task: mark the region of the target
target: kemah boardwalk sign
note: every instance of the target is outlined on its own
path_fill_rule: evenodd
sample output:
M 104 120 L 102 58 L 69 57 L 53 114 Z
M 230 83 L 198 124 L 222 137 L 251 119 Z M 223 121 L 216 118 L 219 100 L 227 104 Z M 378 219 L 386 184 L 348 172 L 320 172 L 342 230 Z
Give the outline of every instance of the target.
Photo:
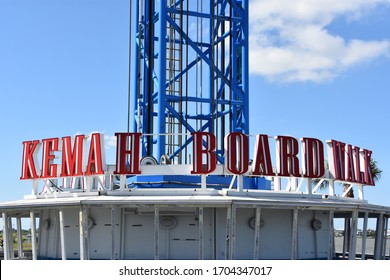
M 249 136 L 241 133 L 237 132 L 225 135 L 225 151 L 223 168 L 218 168 L 226 175 L 244 175 L 251 176 L 320 178 L 325 174 L 325 145 L 327 149 L 330 175 L 333 180 L 363 185 L 374 185 L 370 165 L 372 151 L 334 140 L 326 141 L 326 145 L 321 141 L 315 138 L 306 138 L 297 139 L 290 136 L 273 136 L 276 146 L 276 168 L 273 168 L 269 138 L 273 139 L 265 134 L 256 135 L 255 145 L 251 164 L 249 158 Z M 114 175 L 133 175 L 142 174 L 141 167 L 140 142 L 141 144 L 142 133 L 115 133 L 116 139 L 116 161 L 114 171 L 109 170 L 105 161 L 104 138 L 102 133 L 94 133 L 90 136 L 88 148 L 87 135 L 77 135 L 73 138 L 69 136 L 27 141 L 23 142 L 22 170 L 20 179 L 25 180 L 48 179 L 52 178 L 106 175 L 111 172 Z M 186 175 L 216 174 L 218 163 L 215 152 L 216 146 L 216 138 L 213 134 L 206 132 L 195 132 L 190 134 L 193 142 L 192 165 Z

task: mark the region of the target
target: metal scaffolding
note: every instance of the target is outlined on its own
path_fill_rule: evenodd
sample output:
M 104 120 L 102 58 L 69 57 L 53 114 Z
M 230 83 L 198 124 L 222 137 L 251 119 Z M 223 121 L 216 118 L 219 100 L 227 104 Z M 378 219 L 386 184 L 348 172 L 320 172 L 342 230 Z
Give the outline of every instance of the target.
M 248 1 L 242 0 L 195 1 L 183 0 L 150 1 L 138 0 L 131 1 L 130 48 L 130 72 L 129 129 L 133 132 L 140 132 L 144 135 L 142 142 L 142 156 L 154 156 L 159 162 L 162 157 L 174 163 L 188 163 L 191 150 L 191 132 L 211 132 L 216 136 L 218 161 L 223 163 L 224 139 L 226 133 L 235 132 L 249 133 L 248 110 Z

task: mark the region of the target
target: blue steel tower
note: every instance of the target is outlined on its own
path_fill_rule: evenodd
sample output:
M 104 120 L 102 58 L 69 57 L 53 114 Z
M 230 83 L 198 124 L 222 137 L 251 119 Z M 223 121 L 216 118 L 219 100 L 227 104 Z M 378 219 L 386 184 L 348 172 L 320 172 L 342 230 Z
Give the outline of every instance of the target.
M 218 162 L 223 163 L 224 137 L 229 132 L 249 133 L 248 102 L 248 0 L 139 0 L 131 2 L 131 22 L 130 26 L 131 36 L 130 78 L 131 98 L 129 105 L 130 118 L 129 131 L 142 133 L 142 156 L 152 156 L 158 161 L 164 159 L 176 164 L 188 163 L 192 144 L 191 132 L 211 132 L 216 136 Z

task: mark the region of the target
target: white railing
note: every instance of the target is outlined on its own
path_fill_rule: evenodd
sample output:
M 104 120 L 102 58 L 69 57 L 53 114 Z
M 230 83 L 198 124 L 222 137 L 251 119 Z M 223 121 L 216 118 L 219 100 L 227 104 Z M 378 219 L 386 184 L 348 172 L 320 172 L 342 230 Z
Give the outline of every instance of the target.
M 67 177 L 37 180 L 33 180 L 33 186 L 32 191 L 33 195 L 46 194 L 55 194 L 75 192 L 118 191 L 127 191 L 138 184 L 146 184 L 147 182 L 139 182 L 128 184 L 127 175 L 114 175 L 115 165 L 108 165 L 104 175 L 100 175 L 77 177 Z M 194 176 L 201 177 L 196 183 L 192 182 L 179 181 L 175 182 L 179 190 L 185 185 L 202 189 L 225 188 L 239 192 L 246 191 L 254 191 L 256 190 L 246 188 L 244 184 L 244 177 L 263 177 L 261 176 L 255 176 L 248 172 L 242 175 L 233 175 L 228 173 L 223 165 L 217 165 L 214 171 L 208 174 L 191 174 L 192 165 L 141 165 L 141 176 L 167 175 L 180 176 L 178 175 Z M 364 200 L 363 185 L 344 182 L 334 180 L 327 169 L 325 174 L 322 178 L 315 179 L 300 177 L 289 177 L 269 176 L 264 178 L 269 181 L 271 187 L 265 190 L 276 192 L 290 193 L 313 194 L 319 194 L 329 196 L 334 196 L 345 197 L 349 190 L 356 187 L 358 191 L 358 195 L 354 198 Z M 212 184 L 208 178 L 213 175 L 217 175 L 231 178 L 230 183 L 223 185 Z M 160 182 L 148 182 L 151 185 L 155 184 L 167 184 L 172 183 L 167 181 L 158 181 Z M 336 192 L 336 185 L 340 185 L 341 192 Z M 350 186 L 344 191 L 342 185 L 347 184 Z M 41 184 L 41 192 L 38 191 Z

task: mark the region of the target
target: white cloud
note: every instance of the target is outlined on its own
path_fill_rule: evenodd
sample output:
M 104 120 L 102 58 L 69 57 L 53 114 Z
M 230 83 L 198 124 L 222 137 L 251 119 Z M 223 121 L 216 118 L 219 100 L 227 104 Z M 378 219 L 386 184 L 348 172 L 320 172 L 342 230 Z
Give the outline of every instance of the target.
M 332 79 L 342 72 L 356 65 L 390 54 L 390 40 L 366 41 L 354 39 L 348 40 L 330 32 L 326 28 L 336 17 L 343 16 L 352 20 L 357 20 L 363 14 L 368 12 L 379 4 L 390 4 L 390 0 L 350 0 L 346 1 L 332 0 L 296 0 L 292 1 L 282 0 L 251 0 L 250 5 L 250 72 L 264 76 L 271 80 L 282 81 L 307 81 L 322 82 Z
M 104 134 L 105 147 L 106 149 L 115 148 L 116 146 L 116 140 L 117 142 L 116 136 L 112 135 L 113 136 L 105 135 Z

